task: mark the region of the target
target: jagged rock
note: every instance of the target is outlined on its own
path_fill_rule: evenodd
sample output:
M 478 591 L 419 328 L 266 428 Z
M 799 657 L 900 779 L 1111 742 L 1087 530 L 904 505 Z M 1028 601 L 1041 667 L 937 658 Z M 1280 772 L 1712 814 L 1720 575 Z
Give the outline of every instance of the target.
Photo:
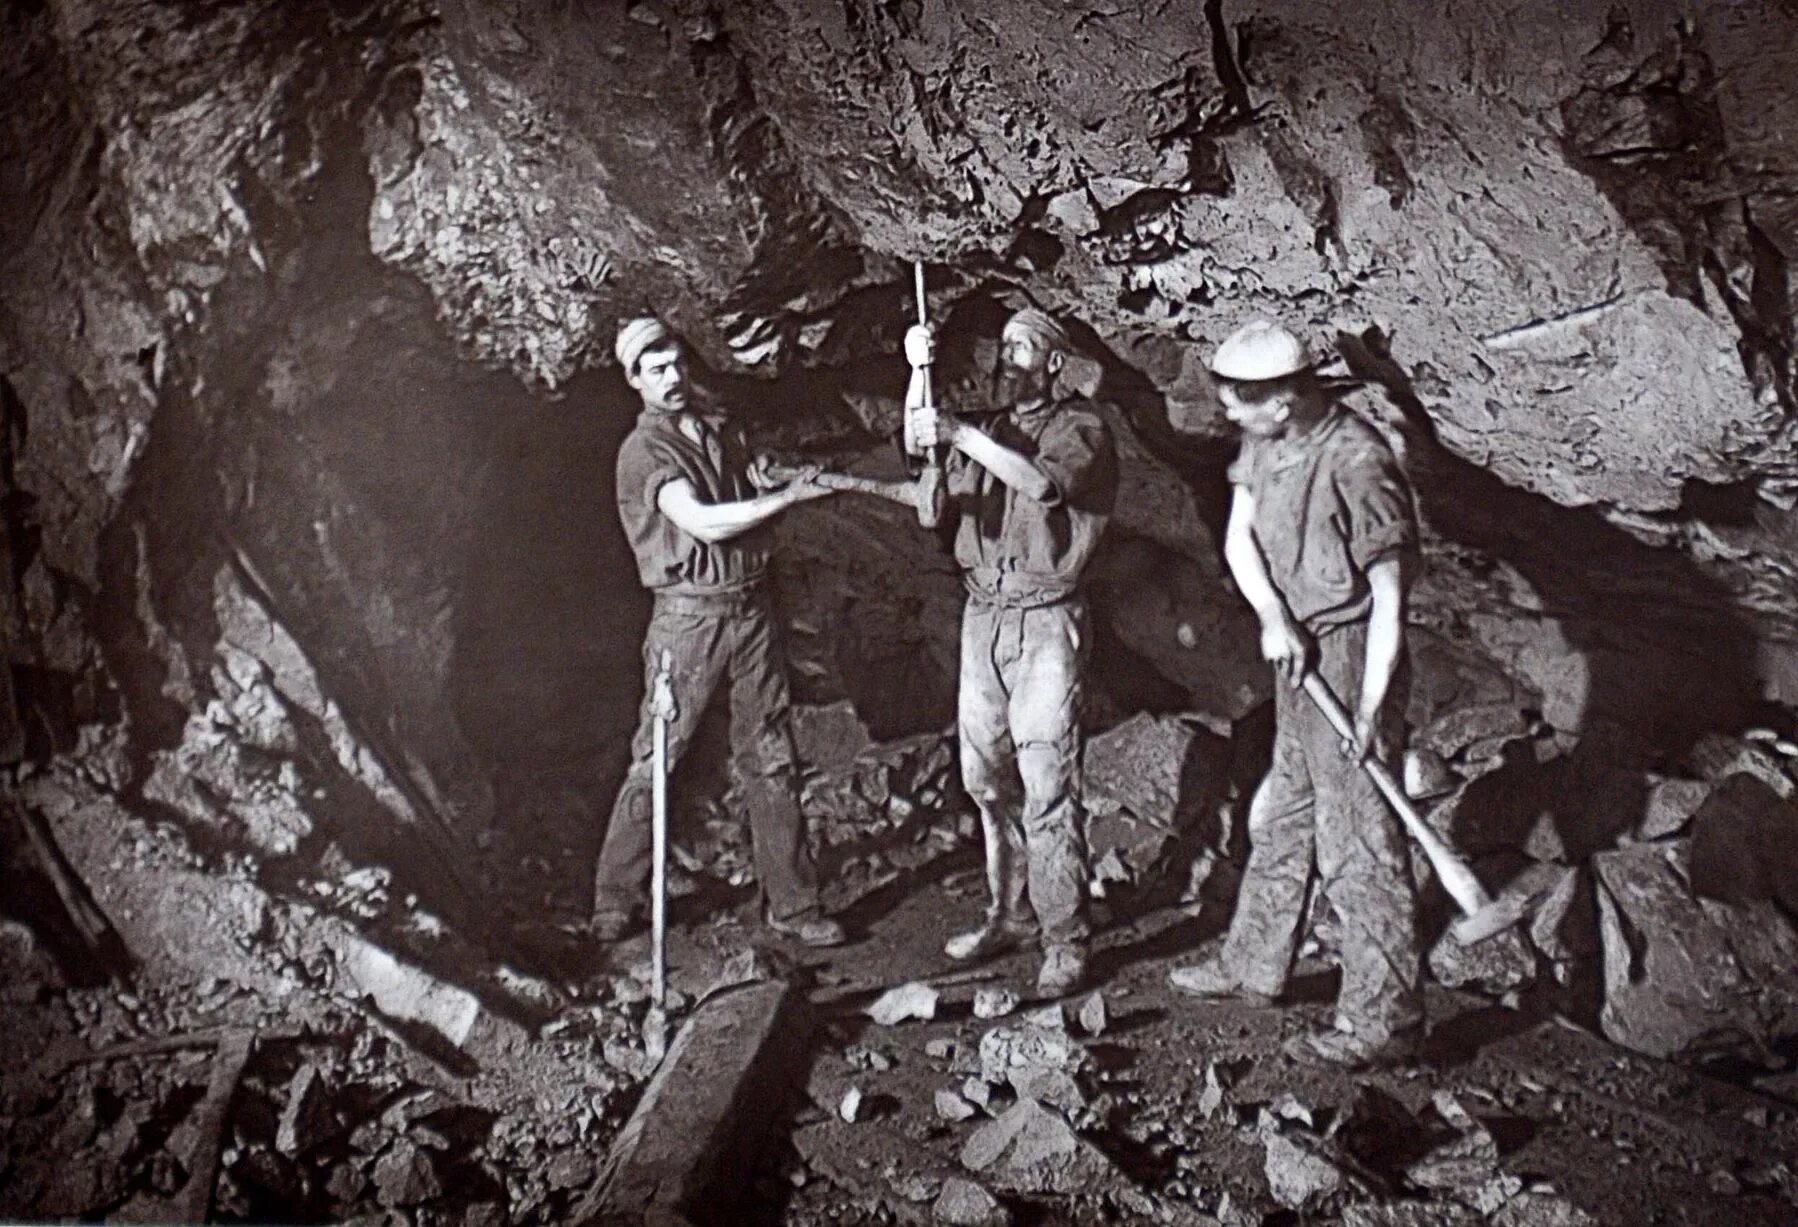
M 1587 1227 L 1599 1221 L 1557 1192 L 1529 1189 L 1520 1193 L 1504 1204 L 1489 1220 L 1494 1227 Z
M 1597 934 L 1591 931 L 1590 912 L 1580 910 L 1577 914 L 1582 923 L 1576 927 L 1575 903 L 1584 896 L 1581 883 L 1590 881 L 1589 870 L 1565 868 L 1548 887 L 1523 922 L 1532 944 L 1538 952 L 1550 960 L 1551 969 L 1557 980 L 1565 981 L 1569 965 L 1582 954 L 1597 953 Z
M 1455 1137 L 1437 1146 L 1405 1169 L 1406 1179 L 1420 1188 L 1442 1191 L 1474 1190 L 1482 1187 L 1495 1176 L 1499 1152 L 1497 1142 L 1486 1128 L 1479 1124 L 1448 1091 L 1437 1092 L 1433 1100 L 1437 1113 L 1456 1133 Z
M 889 990 L 866 1009 L 867 1015 L 880 1026 L 894 1026 L 909 1020 L 927 1021 L 934 1018 L 939 996 L 937 990 L 922 982 L 912 982 Z
M 1181 811 L 1183 773 L 1189 750 L 1201 732 L 1177 718 L 1153 716 L 1143 713 L 1086 742 L 1081 766 L 1088 805 L 1097 814 L 1120 808 L 1150 822 L 1169 829 L 1175 825 Z
M 1518 990 L 1534 980 L 1536 971 L 1535 958 L 1518 925 L 1470 946 L 1462 945 L 1449 929 L 1429 952 L 1428 964 L 1431 975 L 1438 983 L 1451 988 L 1474 986 L 1488 995 L 1498 996 Z
M 1494 702 L 1472 706 L 1458 705 L 1444 710 L 1415 734 L 1414 739 L 1419 749 L 1426 749 L 1445 759 L 1458 756 L 1475 761 L 1496 759 L 1505 745 L 1529 734 L 1529 725 L 1516 703 Z
M 1343 1185 L 1341 1170 L 1327 1158 L 1287 1136 L 1275 1122 L 1273 1116 L 1263 1111 L 1259 1131 L 1265 1150 L 1264 1171 L 1270 1193 L 1279 1204 L 1290 1209 L 1299 1209 L 1328 1197 Z
M 277 1128 L 275 1143 L 278 1151 L 290 1158 L 306 1153 L 335 1131 L 337 1123 L 330 1111 L 328 1093 L 316 1064 L 306 1061 L 288 1083 L 285 1103 Z
M 1101 1188 L 1120 1179 L 1109 1160 L 1080 1138 L 1061 1114 L 1031 1098 L 1024 1097 L 1000 1117 L 982 1124 L 969 1136 L 960 1153 L 960 1162 L 970 1170 L 983 1173 L 1003 1187 L 1037 1193 L 1064 1193 Z
M 1690 878 L 1693 891 L 1704 897 L 1747 906 L 1766 899 L 1776 899 L 1787 909 L 1798 913 L 1798 807 L 1771 788 L 1758 776 L 1739 772 L 1720 780 L 1691 817 Z
M 1465 1227 L 1484 1221 L 1476 1211 L 1453 1202 L 1435 1201 L 1395 1201 L 1379 1203 L 1354 1203 L 1344 1207 L 1341 1221 L 1348 1227 Z
M 1694 815 L 1712 791 L 1713 785 L 1711 781 L 1668 778 L 1655 780 L 1650 789 L 1643 817 L 1635 832 L 1637 839 L 1649 841 L 1672 837 L 1684 831 Z
M 1776 1036 L 1798 1031 L 1798 991 L 1778 968 L 1798 965 L 1798 932 L 1767 902 L 1748 908 L 1700 901 L 1689 892 L 1688 842 L 1680 840 L 1625 848 L 1594 857 L 1603 947 L 1605 996 L 1600 1018 L 1605 1034 L 1618 1043 L 1657 1056 L 1672 1056 L 1695 1046 L 1744 1043 L 1758 1049 Z
M 798 706 L 793 709 L 793 734 L 799 761 L 815 771 L 840 772 L 849 770 L 857 756 L 870 748 L 873 744 L 852 702 L 846 699 L 820 707 Z
M 382 1205 L 393 1208 L 416 1205 L 442 1194 L 443 1186 L 429 1153 L 405 1138 L 399 1138 L 376 1162 L 373 1173 L 378 1198 Z
M 967 1120 L 976 1114 L 978 1108 L 953 1090 L 944 1088 L 937 1091 L 934 1098 L 934 1105 L 937 1116 L 945 1120 L 956 1122 Z
M 932 1207 L 932 1220 L 947 1227 L 1008 1227 L 1012 1220 L 1011 1214 L 984 1186 L 961 1177 L 951 1177 L 946 1180 Z
M 1687 757 L 1695 771 L 1711 781 L 1722 781 L 1737 774 L 1748 774 L 1760 780 L 1782 799 L 1791 800 L 1798 787 L 1779 756 L 1762 744 L 1714 733 L 1706 733 L 1694 744 Z
M 988 1020 L 1005 1016 L 1017 1008 L 1018 1000 L 1016 993 L 1003 987 L 981 986 L 976 989 L 972 1005 L 972 1012 L 976 1018 Z
M 1512 927 L 1467 947 L 1457 940 L 1450 926 L 1429 953 L 1428 964 L 1431 975 L 1447 988 L 1471 986 L 1496 997 L 1520 989 L 1534 981 L 1538 966 L 1527 938 L 1543 900 L 1563 885 L 1574 871 L 1558 865 L 1534 864 L 1496 891 L 1495 901 L 1524 896 L 1538 900 Z
M 1428 800 L 1447 795 L 1463 782 L 1440 753 L 1425 747 L 1414 747 L 1406 750 L 1403 760 L 1402 785 L 1407 796 L 1419 801 Z
M 994 1028 L 983 1035 L 979 1048 L 982 1079 L 994 1085 L 1011 1085 L 1021 1099 L 1034 1098 L 1053 1105 L 1073 1115 L 1088 1105 L 1077 1077 L 1092 1067 L 1092 1056 L 1062 1028 L 1027 1023 L 1023 1026 Z

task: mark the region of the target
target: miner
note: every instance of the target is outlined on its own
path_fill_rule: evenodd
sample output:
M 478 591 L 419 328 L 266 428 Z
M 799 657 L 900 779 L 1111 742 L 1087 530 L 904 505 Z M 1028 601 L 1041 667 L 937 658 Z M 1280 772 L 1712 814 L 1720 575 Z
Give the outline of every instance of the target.
M 1063 996 L 1084 976 L 1086 939 L 1084 821 L 1079 784 L 1081 682 L 1091 634 L 1080 582 L 1116 502 L 1117 468 L 1110 430 L 1091 402 L 1057 396 L 1055 385 L 1072 345 L 1063 326 L 1041 311 L 1026 308 L 1011 316 L 1003 328 L 994 379 L 995 401 L 1006 411 L 984 425 L 927 407 L 923 393 L 935 346 L 930 328 L 916 325 L 906 336 L 906 353 L 914 369 L 907 405 L 914 444 L 947 447 L 946 486 L 950 508 L 960 514 L 953 545 L 967 594 L 961 637 L 958 723 L 962 779 L 982 818 L 990 901 L 982 926 L 949 939 L 946 954 L 964 960 L 1018 945 L 1039 927 L 1043 958 L 1035 987 L 1043 996 Z
M 842 942 L 842 927 L 821 913 L 815 868 L 809 856 L 798 798 L 788 685 L 767 578 L 770 554 L 765 525 L 791 506 L 829 493 L 804 479 L 768 489 L 763 462 L 750 460 L 739 431 L 695 406 L 682 342 L 659 320 L 644 316 L 623 324 L 614 349 L 628 382 L 641 398 L 642 412 L 618 451 L 616 492 L 622 525 L 636 558 L 640 581 L 653 595 L 653 610 L 645 638 L 646 694 L 632 746 L 632 762 L 616 800 L 598 862 L 592 930 L 601 940 L 618 941 L 641 921 L 651 854 L 651 682 L 665 651 L 671 655 L 676 713 L 667 731 L 669 770 L 679 761 L 713 696 L 728 686 L 735 766 L 744 792 L 756 869 L 771 929 L 815 947 Z
M 1323 390 L 1304 342 L 1278 324 L 1256 320 L 1227 337 L 1210 362 L 1227 416 L 1244 434 L 1240 452 L 1229 471 L 1233 494 L 1224 551 L 1234 579 L 1260 620 L 1262 653 L 1292 685 L 1276 687 L 1276 732 L 1271 765 L 1249 808 L 1250 851 L 1235 912 L 1221 947 L 1211 958 L 1169 973 L 1173 986 L 1194 996 L 1274 1002 L 1285 987 L 1313 876 L 1340 919 L 1341 984 L 1332 1027 L 1289 1040 L 1286 1051 L 1299 1059 L 1355 1066 L 1391 1063 L 1412 1056 L 1422 1024 L 1414 890 L 1400 826 L 1359 764 L 1370 754 L 1388 762 L 1401 732 L 1406 673 L 1403 640 L 1408 585 L 1417 561 L 1417 529 L 1412 488 L 1393 453 L 1378 432 Z M 1342 740 L 1298 685 L 1311 669 L 1343 700 L 1354 717 L 1352 741 Z

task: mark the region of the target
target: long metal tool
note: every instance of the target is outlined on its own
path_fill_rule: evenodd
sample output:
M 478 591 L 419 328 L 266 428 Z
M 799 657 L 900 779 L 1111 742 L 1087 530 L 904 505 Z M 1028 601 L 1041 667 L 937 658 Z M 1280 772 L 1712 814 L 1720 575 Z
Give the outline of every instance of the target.
M 645 1050 L 657 1062 L 666 1051 L 666 951 L 668 828 L 668 729 L 678 711 L 673 691 L 671 650 L 663 648 L 651 689 L 652 741 L 652 837 L 651 934 L 652 938 L 651 1005 L 644 1024 Z
M 1493 936 L 1517 923 L 1537 898 L 1533 894 L 1505 895 L 1494 901 L 1462 859 L 1424 820 L 1387 767 L 1376 759 L 1368 756 L 1360 764 L 1413 838 L 1420 845 L 1444 887 L 1464 916 L 1451 925 L 1451 932 L 1462 945 L 1470 946 Z M 1317 672 L 1306 672 L 1301 686 L 1338 734 L 1345 739 L 1353 738 L 1353 723 L 1339 699 Z
M 945 503 L 942 449 L 938 443 L 925 449 L 922 469 L 918 478 L 918 493 L 914 503 L 919 523 L 926 528 L 934 528 L 940 523 Z M 918 261 L 913 263 L 918 324 L 928 325 L 924 262 Z M 926 366 L 923 370 L 922 403 L 924 407 L 933 407 L 932 370 Z

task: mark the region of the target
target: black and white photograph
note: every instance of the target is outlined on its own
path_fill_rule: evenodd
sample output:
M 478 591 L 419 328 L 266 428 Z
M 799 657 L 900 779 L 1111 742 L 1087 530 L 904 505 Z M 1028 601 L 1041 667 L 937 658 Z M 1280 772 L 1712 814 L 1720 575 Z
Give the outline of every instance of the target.
M 0 1223 L 350 1224 L 356 1227 L 1798 1227 L 1798 4 L 1790 0 L 0 0 Z

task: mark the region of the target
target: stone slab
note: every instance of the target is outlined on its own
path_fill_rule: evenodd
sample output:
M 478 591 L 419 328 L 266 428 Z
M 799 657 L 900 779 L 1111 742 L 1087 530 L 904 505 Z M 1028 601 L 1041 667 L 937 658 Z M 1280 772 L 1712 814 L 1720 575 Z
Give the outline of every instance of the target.
M 804 1001 L 787 982 L 775 980 L 734 986 L 704 1001 L 680 1031 L 632 1115 L 614 1142 L 594 1192 L 574 1215 L 574 1222 L 609 1227 L 618 1224 L 732 1224 L 744 1221 L 762 1146 L 786 1137 L 785 1116 L 804 1081 L 811 1021 Z

